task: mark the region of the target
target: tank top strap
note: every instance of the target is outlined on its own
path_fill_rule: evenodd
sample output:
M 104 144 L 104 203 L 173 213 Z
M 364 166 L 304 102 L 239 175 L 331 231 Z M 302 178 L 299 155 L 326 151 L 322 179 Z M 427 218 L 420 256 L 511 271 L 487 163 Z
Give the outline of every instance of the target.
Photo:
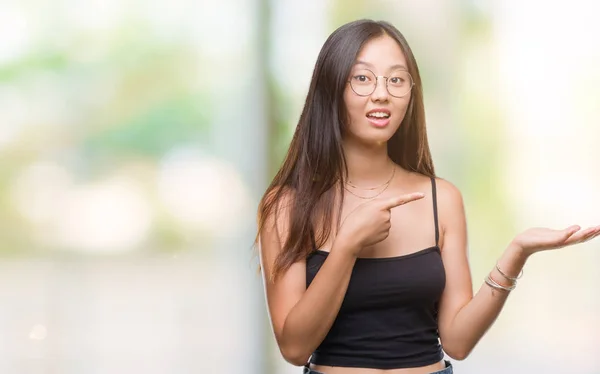
M 439 240 L 439 229 L 438 218 L 437 199 L 436 184 L 435 177 L 431 177 L 432 190 L 433 208 L 434 217 L 435 231 L 435 245 L 438 246 Z

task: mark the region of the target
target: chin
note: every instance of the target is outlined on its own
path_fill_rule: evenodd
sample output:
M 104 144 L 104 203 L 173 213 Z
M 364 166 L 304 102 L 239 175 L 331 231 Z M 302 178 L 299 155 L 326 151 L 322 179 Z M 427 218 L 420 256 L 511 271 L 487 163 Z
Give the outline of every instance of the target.
M 371 135 L 372 136 L 360 136 L 357 140 L 363 144 L 368 145 L 374 146 L 378 146 L 385 145 L 391 138 L 393 134 L 379 134 L 375 136 Z
M 349 133 L 351 140 L 365 145 L 372 145 L 374 146 L 383 144 L 388 142 L 392 137 L 397 130 L 398 130 L 399 126 L 389 125 L 383 128 L 377 128 L 368 123 L 358 129 L 355 126 L 354 129 L 351 128 Z
M 386 142 L 390 140 L 396 131 L 397 131 L 398 127 L 389 126 L 385 128 L 376 128 L 370 127 L 367 131 L 363 132 L 362 136 L 365 140 L 369 139 L 375 142 Z

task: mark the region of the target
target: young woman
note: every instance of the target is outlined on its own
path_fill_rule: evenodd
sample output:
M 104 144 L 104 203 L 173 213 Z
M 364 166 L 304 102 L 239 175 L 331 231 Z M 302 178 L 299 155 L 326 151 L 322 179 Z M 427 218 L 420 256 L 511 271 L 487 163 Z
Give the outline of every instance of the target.
M 421 81 L 415 59 L 404 37 L 390 23 L 361 20 L 341 26 L 326 41 L 318 57 L 306 101 L 285 160 L 260 203 L 258 240 L 268 308 L 277 343 L 284 358 L 293 365 L 304 366 L 304 373 L 347 374 L 403 374 L 452 373 L 451 363 L 444 361 L 444 352 L 453 359 L 462 360 L 468 355 L 499 314 L 510 292 L 515 286 L 527 259 L 536 252 L 580 243 L 599 235 L 600 226 L 585 229 L 575 226 L 560 230 L 538 228 L 525 231 L 513 239 L 474 297 L 467 255 L 467 233 L 461 193 L 450 182 L 435 177 L 427 139 Z

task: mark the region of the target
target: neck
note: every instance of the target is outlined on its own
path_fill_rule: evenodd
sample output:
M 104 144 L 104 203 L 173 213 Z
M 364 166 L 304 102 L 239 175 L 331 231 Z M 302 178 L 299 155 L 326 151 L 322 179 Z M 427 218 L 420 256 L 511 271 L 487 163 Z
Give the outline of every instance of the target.
M 382 143 L 375 145 L 366 145 L 353 142 L 344 142 L 343 147 L 348 170 L 347 180 L 356 185 L 365 187 L 384 183 L 390 178 L 394 164 L 389 158 L 387 151 L 387 143 Z

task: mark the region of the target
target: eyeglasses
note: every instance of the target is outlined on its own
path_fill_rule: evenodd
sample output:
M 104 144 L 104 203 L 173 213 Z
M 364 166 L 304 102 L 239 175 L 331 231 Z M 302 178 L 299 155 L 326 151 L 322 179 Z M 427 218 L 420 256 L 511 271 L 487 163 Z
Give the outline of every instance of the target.
M 382 76 L 376 76 L 370 69 L 360 69 L 352 73 L 349 82 L 352 89 L 358 96 L 370 96 L 375 90 L 378 82 L 378 78 L 384 78 L 386 83 L 386 88 L 389 94 L 394 97 L 402 97 L 409 93 L 414 85 L 412 77 L 406 70 L 397 70 L 391 73 L 388 77 Z

